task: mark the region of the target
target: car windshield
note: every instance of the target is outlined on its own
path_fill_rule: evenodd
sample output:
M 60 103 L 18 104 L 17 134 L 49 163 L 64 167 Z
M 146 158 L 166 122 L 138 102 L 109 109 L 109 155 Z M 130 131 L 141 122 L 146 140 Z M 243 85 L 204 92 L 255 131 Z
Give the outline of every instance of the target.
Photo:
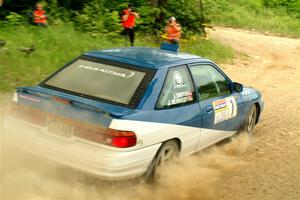
M 80 58 L 66 67 L 62 69 L 42 82 L 42 86 L 46 86 L 77 94 L 84 95 L 95 98 L 130 106 L 131 101 L 137 92 L 140 94 L 139 87 L 147 74 L 147 71 L 131 67 L 122 67 L 109 64 L 100 63 L 101 61 Z

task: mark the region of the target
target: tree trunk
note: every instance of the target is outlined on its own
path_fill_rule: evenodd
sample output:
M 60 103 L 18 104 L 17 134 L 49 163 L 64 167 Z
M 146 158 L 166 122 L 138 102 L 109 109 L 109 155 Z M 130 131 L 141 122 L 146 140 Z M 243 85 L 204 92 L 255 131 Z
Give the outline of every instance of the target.
M 201 30 L 204 35 L 205 36 L 206 36 L 205 27 L 204 25 L 205 21 L 204 12 L 203 1 L 201 0 L 199 0 L 199 3 L 201 15 L 201 19 L 200 20 L 201 24 L 200 27 L 201 25 Z

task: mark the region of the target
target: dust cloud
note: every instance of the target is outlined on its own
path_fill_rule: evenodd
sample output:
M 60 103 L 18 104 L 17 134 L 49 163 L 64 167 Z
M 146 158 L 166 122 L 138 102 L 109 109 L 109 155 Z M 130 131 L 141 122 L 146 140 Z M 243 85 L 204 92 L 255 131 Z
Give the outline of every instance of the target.
M 240 156 L 249 142 L 248 138 L 235 139 L 227 144 L 211 148 L 201 153 L 192 156 L 164 168 L 165 177 L 156 184 L 149 185 L 132 182 L 124 182 L 112 183 L 101 181 L 73 170 L 59 166 L 47 161 L 30 156 L 16 150 L 11 150 L 3 140 L 3 135 L 8 134 L 1 132 L 3 108 L 5 104 L 0 94 L 0 129 L 1 155 L 0 200 L 7 200 L 74 200 L 80 199 L 102 200 L 153 199 L 212 200 L 216 199 L 245 200 L 262 199 L 266 200 L 283 199 L 289 200 L 300 199 L 299 140 L 299 106 L 300 44 L 299 39 L 270 36 L 238 29 L 217 27 L 211 34 L 213 38 L 217 38 L 233 47 L 238 52 L 248 57 L 238 56 L 233 63 L 221 65 L 226 73 L 236 81 L 241 82 L 246 85 L 252 85 L 263 93 L 266 104 L 262 120 L 256 128 L 255 140 L 246 154 Z
M 136 180 L 116 182 L 109 182 L 103 181 L 79 171 L 62 166 L 48 160 L 31 155 L 17 148 L 13 147 L 5 138 L 9 131 L 3 131 L 3 122 L 7 116 L 7 112 L 8 98 L 2 98 L 0 111 L 1 162 L 0 195 L 0 200 L 21 200 L 25 199 L 34 200 L 69 200 L 73 199 L 77 200 L 104 199 L 114 200 L 141 199 L 168 199 L 191 200 L 191 199 L 204 200 L 214 199 L 215 189 L 214 184 L 228 171 L 245 164 L 238 156 L 245 151 L 246 147 L 249 143 L 248 137 L 237 137 L 232 139 L 224 144 L 214 146 L 201 152 L 175 162 L 170 164 L 162 169 L 163 176 L 156 184 L 146 184 Z M 28 130 L 21 129 L 17 127 L 10 127 L 15 131 L 22 131 L 25 135 Z

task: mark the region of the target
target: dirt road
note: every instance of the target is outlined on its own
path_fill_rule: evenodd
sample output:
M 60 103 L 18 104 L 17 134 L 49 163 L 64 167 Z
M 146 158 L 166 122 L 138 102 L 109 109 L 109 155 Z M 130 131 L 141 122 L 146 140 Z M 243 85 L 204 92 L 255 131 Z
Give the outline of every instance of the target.
M 262 91 L 266 105 L 263 115 L 263 120 L 258 124 L 253 142 L 246 153 L 242 155 L 233 154 L 235 150 L 241 143 L 249 140 L 234 141 L 224 146 L 212 148 L 205 152 L 190 157 L 165 169 L 165 178 L 157 185 L 152 186 L 132 183 L 105 183 L 68 169 L 64 169 L 53 164 L 30 158 L 11 152 L 1 159 L 0 199 L 28 199 L 32 200 L 49 199 L 65 200 L 74 199 L 110 200 L 143 199 L 217 200 L 221 199 L 228 200 L 300 200 L 300 88 L 300 39 L 296 39 L 277 37 L 228 28 L 218 28 L 211 33 L 212 37 L 230 45 L 236 50 L 238 56 L 232 64 L 220 65 L 224 70 L 234 81 L 250 85 Z M 20 165 L 20 160 L 25 165 Z
M 217 194 L 215 199 L 245 199 L 284 200 L 300 199 L 300 88 L 300 39 L 294 39 L 270 36 L 228 28 L 217 28 L 217 32 L 211 32 L 212 36 L 231 46 L 238 52 L 244 54 L 240 59 L 235 59 L 234 64 L 227 64 L 222 66 L 225 71 L 236 81 L 251 85 L 263 92 L 265 103 L 265 108 L 262 122 L 257 126 L 254 144 L 247 153 L 239 158 L 248 163 L 246 165 L 235 169 L 223 175 L 216 185 Z

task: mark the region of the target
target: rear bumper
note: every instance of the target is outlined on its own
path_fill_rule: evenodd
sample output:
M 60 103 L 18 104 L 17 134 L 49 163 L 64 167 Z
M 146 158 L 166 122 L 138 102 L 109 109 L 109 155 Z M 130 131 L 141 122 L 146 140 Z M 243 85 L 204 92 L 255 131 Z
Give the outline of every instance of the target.
M 158 144 L 144 148 L 130 151 L 115 151 L 105 148 L 100 145 L 78 140 L 68 141 L 61 138 L 54 137 L 41 128 L 25 122 L 17 120 L 13 118 L 9 118 L 4 121 L 3 139 L 7 143 L 12 146 L 59 163 L 91 174 L 105 180 L 123 180 L 133 178 L 140 176 L 146 172 L 161 144 Z

